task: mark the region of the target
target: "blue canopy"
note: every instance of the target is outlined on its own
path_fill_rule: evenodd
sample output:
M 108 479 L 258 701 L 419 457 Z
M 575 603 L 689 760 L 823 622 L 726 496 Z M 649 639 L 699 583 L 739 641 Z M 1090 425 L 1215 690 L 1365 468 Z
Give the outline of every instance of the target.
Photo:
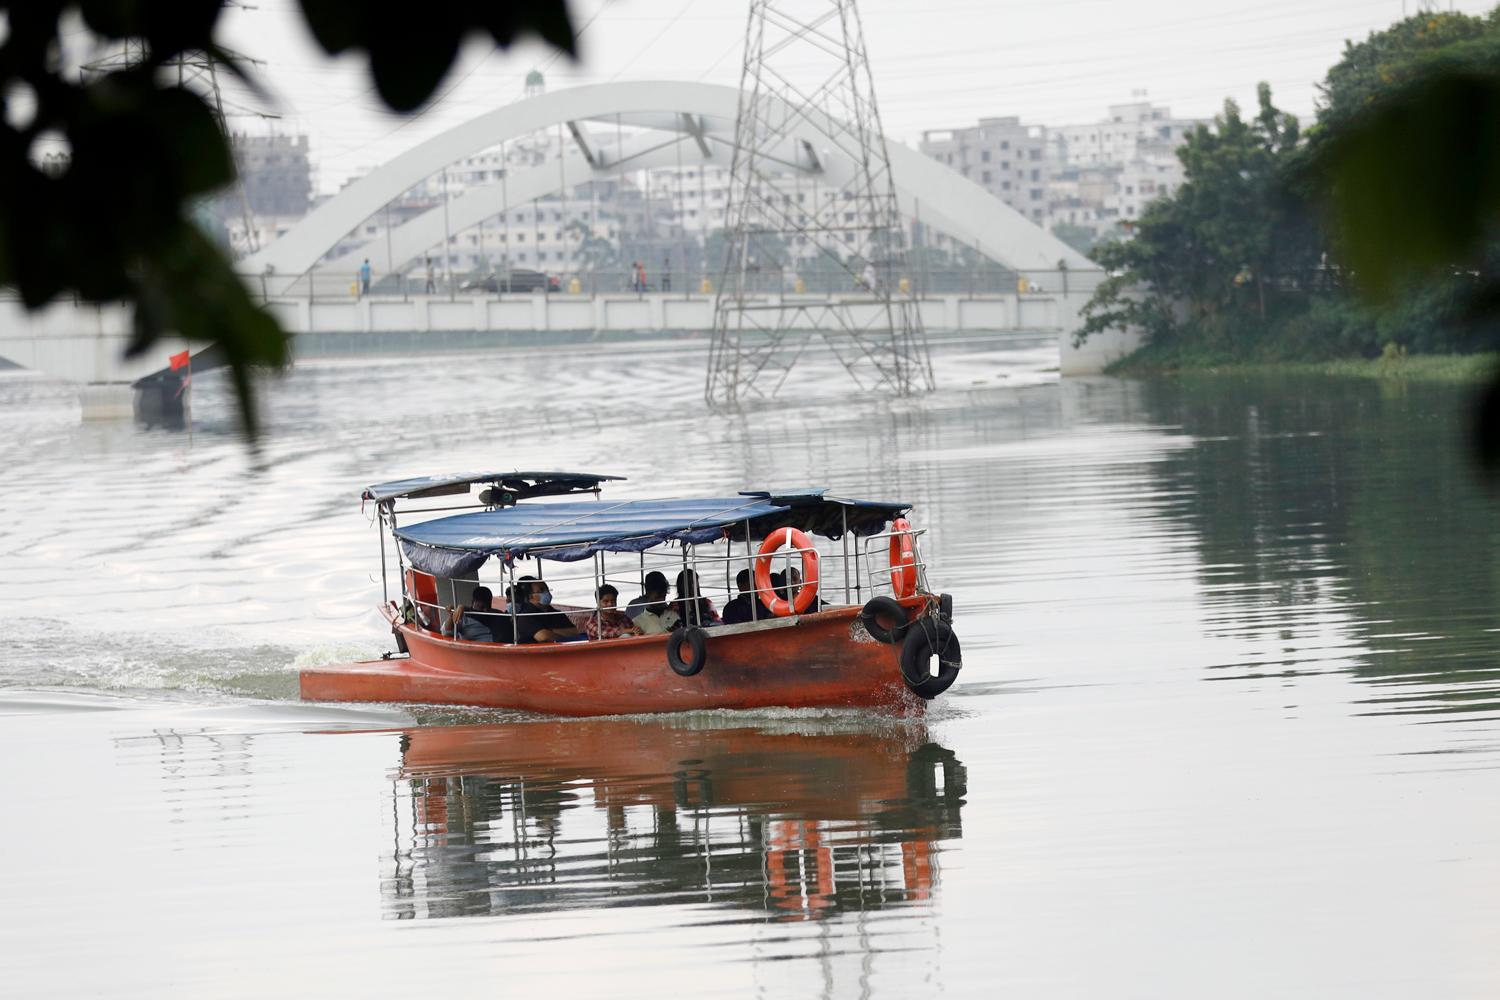
M 875 534 L 910 505 L 825 497 L 820 489 L 789 494 L 745 493 L 732 497 L 528 504 L 449 516 L 399 528 L 395 532 L 411 565 L 439 577 L 466 577 L 493 555 L 509 560 L 534 555 L 558 561 L 577 561 L 602 551 L 638 552 L 669 542 L 700 544 L 731 538 L 760 537 L 786 525 L 834 538 L 841 537 L 845 528 L 861 535 Z

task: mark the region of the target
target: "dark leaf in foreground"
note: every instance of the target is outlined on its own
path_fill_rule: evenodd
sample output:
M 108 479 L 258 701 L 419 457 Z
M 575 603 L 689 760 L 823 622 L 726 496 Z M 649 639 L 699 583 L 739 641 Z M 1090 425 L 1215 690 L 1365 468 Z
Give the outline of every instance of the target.
M 1381 299 L 1415 271 L 1463 267 L 1472 261 L 1500 215 L 1500 74 L 1462 71 L 1424 78 L 1383 102 L 1327 143 L 1316 168 L 1322 172 L 1344 258 L 1362 289 Z
M 172 60 L 182 53 L 209 53 L 228 71 L 253 84 L 245 67 L 217 47 L 212 36 L 226 0 L 0 0 L 0 78 L 7 82 L 0 109 L 20 84 L 35 95 L 35 114 L 25 124 L 0 114 L 0 285 L 12 287 L 31 310 L 70 294 L 88 302 L 124 301 L 134 306 L 132 353 L 146 352 L 169 334 L 224 348 L 248 433 L 256 433 L 250 366 L 280 366 L 286 360 L 286 338 L 272 317 L 253 302 L 219 249 L 190 222 L 199 200 L 232 180 L 233 162 L 226 136 L 202 96 L 177 87 Z M 301 0 L 308 26 L 329 53 L 366 49 L 378 91 L 391 107 L 407 111 L 430 99 L 469 32 L 487 32 L 502 46 L 529 32 L 570 53 L 575 47 L 565 0 L 520 4 L 438 0 L 417 11 L 391 0 Z M 76 10 L 95 41 L 128 42 L 135 62 L 87 80 L 61 64 L 63 16 Z M 39 140 L 60 135 L 68 150 L 63 164 L 44 171 L 36 159 Z
M 1476 401 L 1473 425 L 1474 448 L 1483 472 L 1492 477 L 1500 472 L 1500 372 L 1496 372 L 1482 389 Z
M 412 111 L 430 99 L 456 59 L 463 39 L 473 33 L 487 33 L 498 46 L 507 47 L 526 34 L 535 34 L 555 48 L 573 55 L 577 46 L 566 3 L 561 0 L 534 3 L 434 0 L 414 15 L 411 8 L 394 0 L 299 0 L 306 20 L 319 44 L 332 55 L 359 49 L 368 53 L 371 73 L 380 96 L 392 109 Z

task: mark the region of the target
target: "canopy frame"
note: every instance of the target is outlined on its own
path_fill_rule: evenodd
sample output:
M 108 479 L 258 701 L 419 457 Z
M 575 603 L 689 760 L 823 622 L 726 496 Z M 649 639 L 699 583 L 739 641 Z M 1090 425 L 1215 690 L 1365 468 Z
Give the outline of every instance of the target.
M 624 481 L 625 477 L 582 472 L 540 471 L 508 471 L 441 475 L 417 477 L 367 486 L 361 493 L 362 500 L 386 503 L 401 499 L 412 499 L 467 494 L 474 484 L 486 484 L 498 492 L 492 497 L 480 496 L 489 506 L 505 506 L 523 500 L 541 497 L 600 492 L 600 484 L 607 481 Z
M 533 504 L 495 508 L 431 520 L 392 531 L 409 564 L 437 576 L 452 577 L 475 571 L 493 556 L 507 562 L 531 557 L 562 562 L 583 560 L 601 552 L 641 552 L 674 542 L 684 545 L 763 538 L 780 527 L 792 527 L 837 541 L 851 532 L 860 537 L 878 533 L 910 509 L 910 504 L 828 497 L 822 489 L 788 493 L 749 491 L 730 497 L 630 500 L 601 505 L 573 503 Z

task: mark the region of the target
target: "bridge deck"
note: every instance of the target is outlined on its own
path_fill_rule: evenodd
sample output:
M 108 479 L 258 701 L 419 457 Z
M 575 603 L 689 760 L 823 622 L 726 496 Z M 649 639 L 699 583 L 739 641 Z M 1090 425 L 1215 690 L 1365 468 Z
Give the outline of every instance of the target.
M 701 332 L 713 329 L 713 295 L 656 292 L 599 294 L 373 295 L 364 297 L 272 298 L 267 304 L 289 333 L 352 334 L 441 332 Z M 130 334 L 130 316 L 125 307 L 61 304 L 31 315 L 15 300 L 0 300 L 0 356 L 25 367 L 79 383 L 128 382 L 159 369 L 167 355 L 187 348 L 187 344 L 164 342 L 151 356 L 127 361 L 122 355 Z M 1055 333 L 1059 339 L 1060 362 L 1065 373 L 1092 371 L 1130 346 L 1093 338 L 1084 352 L 1073 350 L 1070 337 L 1087 292 L 1029 294 L 1005 293 L 929 295 L 919 301 L 925 328 L 936 333 L 988 332 L 1016 330 Z M 853 315 L 875 308 L 864 295 L 842 296 L 767 296 L 758 301 L 767 306 L 823 305 L 845 299 Z M 805 312 L 816 321 L 820 309 Z

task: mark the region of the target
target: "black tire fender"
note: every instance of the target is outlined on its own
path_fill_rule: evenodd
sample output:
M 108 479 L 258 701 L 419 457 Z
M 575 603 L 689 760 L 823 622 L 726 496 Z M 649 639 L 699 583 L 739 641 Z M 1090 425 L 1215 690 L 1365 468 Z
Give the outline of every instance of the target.
M 893 644 L 901 640 L 908 626 L 909 615 L 905 607 L 891 597 L 881 595 L 872 598 L 861 608 L 860 619 L 862 624 L 871 637 L 882 643 Z M 893 628 L 888 629 L 879 622 L 882 617 L 895 620 L 899 623 Z
M 925 700 L 931 700 L 946 691 L 955 681 L 962 665 L 960 643 L 952 628 L 947 624 L 929 617 L 911 625 L 901 651 L 900 661 L 902 678 L 908 689 Z M 931 673 L 931 659 L 935 654 L 938 659 L 938 674 Z
M 666 653 L 668 664 L 675 673 L 684 677 L 696 675 L 702 670 L 706 662 L 707 634 L 704 629 L 695 626 L 675 631 L 670 634 L 667 642 Z M 689 646 L 690 656 L 684 660 L 682 653 L 682 647 L 685 642 Z

